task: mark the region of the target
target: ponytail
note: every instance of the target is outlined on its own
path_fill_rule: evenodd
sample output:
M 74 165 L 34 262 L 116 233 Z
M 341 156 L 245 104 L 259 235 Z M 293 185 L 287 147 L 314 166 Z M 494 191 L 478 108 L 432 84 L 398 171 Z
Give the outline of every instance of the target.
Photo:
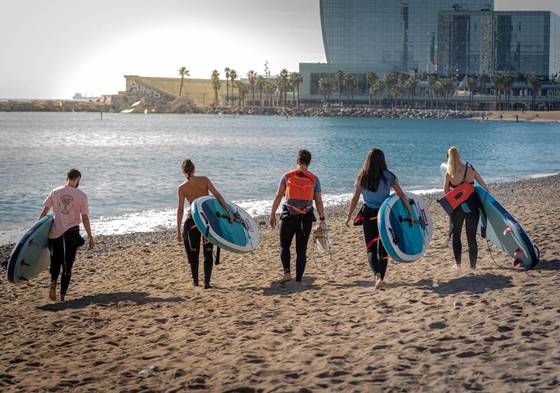
M 188 159 L 182 161 L 182 169 L 184 174 L 189 178 L 193 175 L 195 168 L 195 166 L 192 160 Z

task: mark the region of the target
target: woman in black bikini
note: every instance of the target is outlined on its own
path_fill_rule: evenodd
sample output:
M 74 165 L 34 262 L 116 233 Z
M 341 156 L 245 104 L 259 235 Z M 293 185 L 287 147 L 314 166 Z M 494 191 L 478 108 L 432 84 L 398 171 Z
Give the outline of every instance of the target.
M 480 213 L 481 204 L 477 194 L 475 193 L 465 202 L 459 207 L 454 210 L 451 216 L 451 225 L 452 243 L 455 262 L 454 268 L 460 267 L 462 250 L 461 235 L 462 228 L 464 222 L 468 244 L 470 267 L 476 269 L 478 250 L 476 235 Z M 453 188 L 457 187 L 462 183 L 466 182 L 474 184 L 475 179 L 484 189 L 488 190 L 488 186 L 472 165 L 463 163 L 459 152 L 457 148 L 453 146 L 448 151 L 447 156 L 448 160 L 447 173 L 445 174 L 444 189 L 445 195 Z

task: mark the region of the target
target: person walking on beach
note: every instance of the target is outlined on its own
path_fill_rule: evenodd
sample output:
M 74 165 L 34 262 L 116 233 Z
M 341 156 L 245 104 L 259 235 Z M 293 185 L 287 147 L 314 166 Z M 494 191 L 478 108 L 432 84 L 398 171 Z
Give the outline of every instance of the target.
M 82 174 L 76 169 L 70 169 L 67 173 L 65 186 L 59 187 L 50 192 L 44 202 L 39 219 L 44 218 L 52 207 L 54 213 L 53 222 L 50 230 L 49 237 L 51 285 L 49 291 L 49 299 L 56 301 L 56 291 L 58 278 L 62 269 L 60 293 L 60 300 L 64 301 L 70 282 L 72 270 L 78 248 L 86 243 L 81 236 L 79 226 L 82 221 L 88 237 L 88 246 L 90 250 L 95 246 L 90 226 L 88 200 L 87 195 L 78 189 Z
M 296 169 L 285 173 L 282 177 L 273 203 L 269 221 L 272 228 L 276 227 L 276 212 L 284 196 L 286 200 L 280 216 L 280 254 L 284 275 L 281 281 L 282 284 L 291 281 L 291 256 L 290 249 L 293 238 L 296 237 L 296 282 L 301 283 L 306 265 L 306 256 L 308 243 L 313 224 L 316 220 L 313 207 L 314 202 L 319 215 L 320 225 L 326 225 L 319 178 L 309 171 L 312 156 L 308 150 L 300 150 L 297 157 Z
M 192 277 L 194 286 L 199 286 L 199 259 L 201 243 L 203 248 L 205 289 L 211 288 L 211 279 L 213 260 L 213 244 L 203 237 L 194 222 L 189 210 L 181 233 L 181 227 L 183 219 L 185 199 L 191 204 L 194 200 L 200 197 L 207 196 L 212 193 L 224 208 L 229 217 L 229 221 L 233 223 L 233 216 L 225 201 L 208 177 L 202 176 L 195 176 L 195 164 L 189 159 L 182 161 L 182 170 L 187 179 L 177 189 L 178 196 L 177 219 L 177 225 L 176 229 L 177 241 L 184 244 L 188 262 L 191 268 Z
M 346 225 L 348 227 L 361 194 L 364 204 L 354 224 L 362 224 L 367 253 L 368 263 L 375 277 L 375 289 L 382 289 L 388 263 L 387 253 L 380 239 L 377 223 L 377 217 L 378 211 L 384 201 L 389 197 L 391 188 L 398 194 L 408 212 L 410 220 L 412 216 L 409 202 L 401 188 L 396 176 L 388 169 L 383 151 L 376 148 L 369 151 L 363 166 L 356 179 L 354 194 L 348 210 Z
M 464 223 L 468 246 L 470 266 L 474 270 L 476 267 L 478 252 L 478 248 L 476 236 L 480 214 L 481 204 L 478 196 L 475 191 L 467 200 L 453 211 L 450 217 L 450 229 L 452 240 L 452 245 L 455 263 L 454 267 L 459 268 L 461 264 L 462 247 L 461 234 Z M 452 189 L 457 187 L 464 183 L 474 184 L 475 179 L 484 189 L 488 190 L 488 186 L 473 166 L 468 163 L 463 163 L 458 149 L 454 146 L 448 149 L 447 158 L 447 170 L 444 181 L 444 194 L 449 193 Z

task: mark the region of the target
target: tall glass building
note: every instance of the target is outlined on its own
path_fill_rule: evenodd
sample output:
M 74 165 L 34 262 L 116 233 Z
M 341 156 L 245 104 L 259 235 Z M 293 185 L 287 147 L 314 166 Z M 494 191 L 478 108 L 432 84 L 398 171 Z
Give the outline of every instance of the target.
M 328 63 L 347 64 L 365 64 L 374 67 L 404 71 L 414 70 L 428 72 L 435 72 L 437 63 L 436 55 L 437 51 L 438 15 L 440 11 L 463 10 L 494 10 L 494 0 L 320 0 L 320 8 L 324 47 Z
M 544 11 L 462 12 L 441 12 L 439 18 L 438 47 L 438 73 L 450 75 L 481 74 L 491 75 L 497 71 L 525 74 L 532 73 L 545 77 L 560 72 L 560 17 L 552 12 Z

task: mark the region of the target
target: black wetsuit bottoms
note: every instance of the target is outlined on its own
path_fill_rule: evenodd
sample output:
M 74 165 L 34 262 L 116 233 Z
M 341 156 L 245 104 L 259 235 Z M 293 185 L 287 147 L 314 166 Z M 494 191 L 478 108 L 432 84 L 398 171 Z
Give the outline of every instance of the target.
M 213 244 L 202 237 L 192 217 L 188 217 L 184 224 L 183 233 L 183 239 L 188 261 L 191 267 L 193 282 L 197 286 L 199 282 L 198 278 L 200 247 L 202 238 L 202 243 L 204 259 L 204 265 L 205 283 L 210 285 L 213 261 Z
M 53 282 L 57 281 L 61 270 L 62 270 L 61 283 L 61 287 L 60 292 L 63 297 L 66 294 L 70 283 L 72 269 L 78 248 L 84 244 L 84 240 L 79 233 L 79 226 L 75 226 L 66 231 L 63 235 L 55 239 L 49 239 L 50 258 L 51 260 L 50 269 L 51 279 Z
M 281 215 L 280 232 L 281 260 L 283 265 L 284 273 L 291 273 L 290 264 L 291 256 L 290 249 L 292 241 L 295 235 L 296 241 L 296 281 L 301 281 L 306 267 L 306 255 L 308 243 L 313 223 L 315 220 L 313 210 L 304 215 L 293 215 L 286 211 Z
M 452 244 L 455 261 L 459 266 L 461 263 L 462 245 L 461 238 L 463 223 L 465 223 L 465 227 L 468 246 L 470 266 L 474 268 L 476 267 L 478 251 L 477 240 L 476 238 L 478 225 L 480 214 L 480 201 L 477 195 L 473 195 L 465 203 L 470 212 L 466 213 L 461 206 L 455 209 L 451 216 L 451 222 Z
M 387 253 L 380 239 L 377 224 L 377 219 L 378 209 L 372 209 L 366 206 L 364 208 L 364 214 L 363 229 L 367 252 L 368 262 L 369 265 L 374 274 L 380 273 L 381 279 L 384 279 L 387 268 L 388 260 Z

